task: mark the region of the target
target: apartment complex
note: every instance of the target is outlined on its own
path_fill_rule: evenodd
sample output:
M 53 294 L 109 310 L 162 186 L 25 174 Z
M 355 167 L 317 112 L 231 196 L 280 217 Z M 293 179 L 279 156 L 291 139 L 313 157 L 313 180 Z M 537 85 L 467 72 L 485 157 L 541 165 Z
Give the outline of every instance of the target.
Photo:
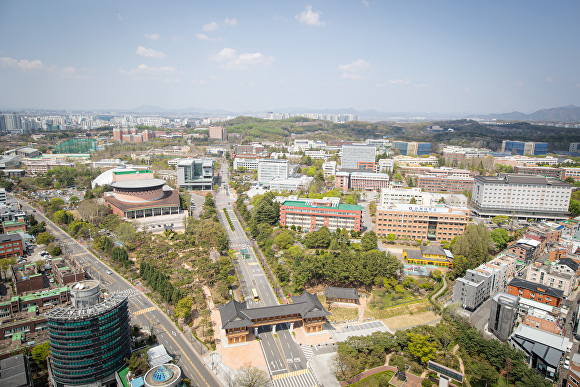
M 483 270 L 479 268 L 473 270 L 471 269 L 467 270 L 464 277 L 456 279 L 456 283 L 453 289 L 453 294 L 452 298 L 454 303 L 458 303 L 462 305 L 464 309 L 471 311 L 476 309 L 485 301 L 490 297 L 492 284 L 494 281 L 494 274 L 487 270 Z
M 177 183 L 180 188 L 185 188 L 189 190 L 211 190 L 213 187 L 213 161 L 209 159 L 182 159 L 177 165 Z
M 309 199 L 287 200 L 283 202 L 280 208 L 280 226 L 289 226 L 301 227 L 301 231 L 315 231 L 326 225 L 330 230 L 342 229 L 360 231 L 362 222 L 362 215 L 363 207 L 358 205 L 352 205 L 340 204 L 339 198 L 328 198 L 321 199 Z
M 568 208 L 572 189 L 572 185 L 556 179 L 533 175 L 501 174 L 497 176 L 476 176 L 474 179 L 472 195 L 473 210 L 480 216 L 491 216 L 504 215 L 538 219 L 568 219 Z
M 396 238 L 403 238 L 407 237 L 413 239 L 442 241 L 445 240 L 450 240 L 457 236 L 462 234 L 469 220 L 469 209 L 458 207 L 436 207 L 415 205 L 397 204 L 387 207 L 381 207 L 377 209 L 375 224 L 375 231 L 378 236 L 386 236 L 391 233 L 395 234 Z
M 375 167 L 376 149 L 375 145 L 359 144 L 342 145 L 341 165 L 341 169 L 369 169 L 374 171 Z
M 530 266 L 526 273 L 526 280 L 542 285 L 561 290 L 564 297 L 568 297 L 577 284 L 577 277 L 575 273 L 567 273 L 560 271 L 556 266 L 540 265 L 537 264 Z
M 283 159 L 260 159 L 258 163 L 258 184 L 261 185 L 267 184 L 271 181 L 275 179 L 288 179 L 290 172 L 290 167 L 289 160 Z
M 548 151 L 548 143 L 533 142 L 529 142 L 513 141 L 504 140 L 502 143 L 501 152 L 511 152 L 520 155 L 532 155 L 536 156 L 541 155 L 546 155 Z

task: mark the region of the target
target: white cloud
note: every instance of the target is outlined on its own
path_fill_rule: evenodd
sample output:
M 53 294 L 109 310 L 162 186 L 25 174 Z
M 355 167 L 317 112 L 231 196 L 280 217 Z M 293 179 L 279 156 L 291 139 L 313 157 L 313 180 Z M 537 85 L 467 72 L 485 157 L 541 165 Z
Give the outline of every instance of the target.
M 355 80 L 360 79 L 364 79 L 360 73 L 366 70 L 370 65 L 370 63 L 362 59 L 358 60 L 353 62 L 349 64 L 341 65 L 338 66 L 338 70 L 342 72 L 340 76 L 341 79 L 351 79 Z
M 550 82 L 550 83 L 554 82 L 553 78 L 551 76 L 547 76 L 545 79 L 546 82 Z
M 227 18 L 224 20 L 224 24 L 231 26 L 235 26 L 239 23 L 238 22 L 236 18 Z
M 221 37 L 212 38 L 205 34 L 201 33 L 197 33 L 194 35 L 197 39 L 205 41 L 222 41 L 225 39 Z
M 123 19 L 122 15 L 118 12 L 116 13 L 118 21 L 123 21 Z
M 200 79 L 195 79 L 191 81 L 192 85 L 206 85 L 217 79 L 217 77 L 213 75 L 208 77 L 203 77 Z
M 238 54 L 236 50 L 231 48 L 224 48 L 218 53 L 210 56 L 210 59 L 219 62 L 227 62 L 220 66 L 226 69 L 248 69 L 258 67 L 265 67 L 270 65 L 276 60 L 272 57 L 268 57 L 259 52 L 251 53 L 244 53 Z
M 176 71 L 173 67 L 169 66 L 151 67 L 144 64 L 141 64 L 136 67 L 138 68 L 127 70 L 121 69 L 118 71 L 122 74 L 135 75 L 145 75 L 154 76 L 172 74 L 176 73 Z
M 376 85 L 375 83 L 375 87 L 384 87 L 384 84 L 377 83 Z
M 167 55 L 163 52 L 154 50 L 155 49 L 147 48 L 142 46 L 138 46 L 136 53 L 138 55 L 153 58 L 163 58 Z
M 173 36 L 171 39 L 175 42 L 182 42 L 186 40 L 183 37 L 179 36 Z
M 525 84 L 522 80 L 518 80 L 516 83 L 516 86 L 520 87 L 524 87 L 525 85 Z
M 363 5 L 367 7 L 371 6 L 370 5 L 370 2 L 366 0 L 362 0 Z
M 470 94 L 472 93 L 471 89 L 466 87 L 464 90 L 465 95 L 466 94 Z
M 7 57 L 2 57 L 0 60 L 0 67 L 4 67 L 15 68 L 21 71 L 27 71 L 40 70 L 44 69 L 44 65 L 41 60 L 31 60 L 23 59 L 19 60 Z
M 145 38 L 152 40 L 158 40 L 160 37 L 160 35 L 156 33 L 152 34 L 144 34 Z
M 428 87 L 427 86 L 427 84 L 422 83 L 420 84 L 416 84 L 415 87 L 422 88 Z
M 219 27 L 218 23 L 213 21 L 209 23 L 202 26 L 202 29 L 205 31 L 210 31 L 217 30 Z
M 302 24 L 321 27 L 326 25 L 326 22 L 321 21 L 320 18 L 321 12 L 312 11 L 312 6 L 307 5 L 305 9 L 299 14 L 294 17 Z
M 407 85 L 411 82 L 409 80 L 403 79 L 396 79 L 392 80 L 389 80 L 389 84 L 394 84 Z
M 362 59 L 360 59 L 350 64 L 343 65 L 339 65 L 338 68 L 340 71 L 351 72 L 357 72 L 362 71 L 369 67 L 370 63 Z

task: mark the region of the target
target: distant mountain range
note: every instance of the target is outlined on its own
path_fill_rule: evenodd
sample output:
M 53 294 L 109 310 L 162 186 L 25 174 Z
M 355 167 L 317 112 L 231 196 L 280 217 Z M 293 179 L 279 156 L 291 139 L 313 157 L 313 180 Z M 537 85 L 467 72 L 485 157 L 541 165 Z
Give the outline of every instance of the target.
M 569 106 L 544 109 L 528 114 L 523 113 L 516 111 L 509 113 L 492 114 L 473 116 L 468 116 L 472 118 L 504 120 L 513 121 L 511 120 L 532 121 L 559 122 L 580 122 L 580 107 L 573 105 L 567 105 Z

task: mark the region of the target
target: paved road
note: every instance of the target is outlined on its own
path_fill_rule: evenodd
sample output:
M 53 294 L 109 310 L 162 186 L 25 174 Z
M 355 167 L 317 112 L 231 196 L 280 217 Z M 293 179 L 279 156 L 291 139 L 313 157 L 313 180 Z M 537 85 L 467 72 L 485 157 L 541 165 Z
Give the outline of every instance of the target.
M 74 256 L 92 278 L 100 279 L 108 292 L 121 292 L 129 295 L 129 308 L 132 314 L 131 323 L 145 328 L 152 329 L 160 344 L 164 345 L 168 352 L 175 358 L 176 362 L 182 369 L 184 376 L 192 381 L 192 386 L 222 386 L 211 372 L 181 332 L 173 323 L 148 297 L 139 291 L 131 284 L 88 251 L 85 247 L 81 245 L 39 212 L 35 212 L 34 216 L 39 221 L 45 221 L 50 232 L 57 237 L 68 253 Z M 32 209 L 26 202 L 20 201 L 25 212 L 31 213 Z
M 250 242 L 233 210 L 234 201 L 231 199 L 228 185 L 229 173 L 227 163 L 223 163 L 220 172 L 221 179 L 220 188 L 216 195 L 215 200 L 222 226 L 227 230 L 232 248 L 237 251 L 246 248 L 250 254 L 250 258 L 244 259 L 238 254 L 237 264 L 242 273 L 241 288 L 249 307 L 275 306 L 280 304 L 273 290 L 263 269 L 254 252 L 250 247 Z M 310 387 L 316 385 L 307 368 L 307 360 L 300 347 L 294 340 L 287 324 L 276 324 L 276 336 L 272 331 L 270 326 L 260 327 L 258 335 L 264 356 L 275 385 L 279 383 L 276 378 L 292 380 L 298 378 L 292 382 L 296 386 L 305 386 Z M 235 230 L 231 229 L 223 213 L 223 208 L 227 211 Z M 252 289 L 256 289 L 259 297 L 257 302 L 252 299 Z M 299 376 L 292 373 L 304 370 Z

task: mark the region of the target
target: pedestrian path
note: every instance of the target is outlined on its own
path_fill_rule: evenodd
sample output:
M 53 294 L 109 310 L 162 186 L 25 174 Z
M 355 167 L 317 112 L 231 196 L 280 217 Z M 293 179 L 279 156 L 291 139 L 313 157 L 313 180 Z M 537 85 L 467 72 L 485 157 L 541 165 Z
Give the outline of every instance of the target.
M 135 316 L 143 314 L 155 310 L 155 307 L 151 307 L 141 310 L 138 311 L 134 313 Z
M 272 376 L 273 382 L 274 387 L 319 387 L 315 379 L 308 369 L 302 369 L 304 370 L 293 371 L 293 372 L 275 375 Z

